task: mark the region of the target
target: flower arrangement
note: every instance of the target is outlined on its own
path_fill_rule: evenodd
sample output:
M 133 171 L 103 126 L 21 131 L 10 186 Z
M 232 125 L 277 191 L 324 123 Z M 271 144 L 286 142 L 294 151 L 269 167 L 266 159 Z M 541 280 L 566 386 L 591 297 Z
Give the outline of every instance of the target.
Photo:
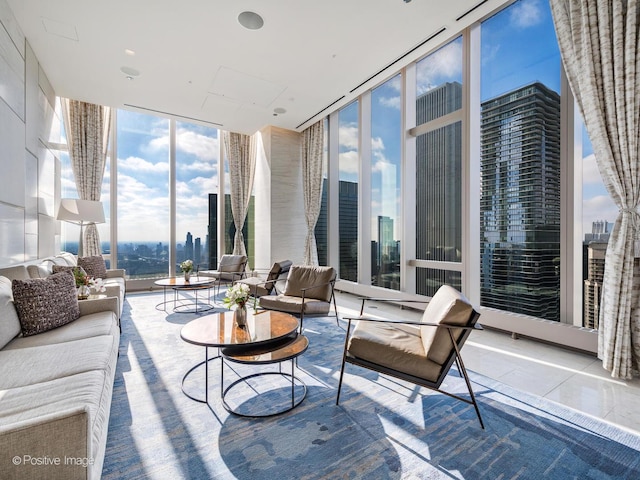
M 227 308 L 231 308 L 233 305 L 237 305 L 243 309 L 250 295 L 250 289 L 248 285 L 240 283 L 237 283 L 227 290 L 224 300 L 224 303 Z
M 193 269 L 193 262 L 191 259 L 187 259 L 180 263 L 180 267 L 182 272 L 188 273 L 192 271 Z

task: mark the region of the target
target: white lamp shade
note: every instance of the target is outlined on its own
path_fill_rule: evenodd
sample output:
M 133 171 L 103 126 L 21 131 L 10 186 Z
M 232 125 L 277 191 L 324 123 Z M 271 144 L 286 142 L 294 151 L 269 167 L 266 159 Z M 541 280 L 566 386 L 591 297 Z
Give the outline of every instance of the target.
M 101 202 L 95 201 L 68 198 L 66 199 L 61 199 L 56 219 L 74 223 L 80 224 L 95 223 L 104 223 L 105 219 L 103 206 Z

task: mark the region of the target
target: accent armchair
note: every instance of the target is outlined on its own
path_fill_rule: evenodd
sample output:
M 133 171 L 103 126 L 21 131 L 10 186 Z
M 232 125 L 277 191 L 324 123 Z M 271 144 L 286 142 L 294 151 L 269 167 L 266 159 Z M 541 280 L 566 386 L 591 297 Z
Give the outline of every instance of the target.
M 278 295 L 277 286 L 277 282 L 286 278 L 292 263 L 290 260 L 285 260 L 274 263 L 265 279 L 260 277 L 250 277 L 234 281 L 237 283 L 241 283 L 249 286 L 251 295 L 257 298 L 270 295 L 274 292 Z
M 460 352 L 472 329 L 483 329 L 477 322 L 479 315 L 464 296 L 454 288 L 443 284 L 438 290 L 427 305 L 421 321 L 387 320 L 362 316 L 366 299 L 363 299 L 360 316 L 356 318 L 345 318 L 348 322 L 336 403 L 339 403 L 340 395 L 346 362 L 416 384 L 442 393 L 474 406 L 480 425 L 484 430 L 484 424 Z M 455 360 L 460 375 L 464 377 L 470 398 L 466 398 L 440 389 L 442 383 Z
M 260 297 L 260 306 L 265 309 L 276 310 L 299 315 L 300 319 L 300 331 L 302 332 L 304 318 L 310 316 L 327 316 L 330 311 L 332 302 L 337 322 L 338 318 L 334 290 L 336 278 L 336 270 L 332 267 L 321 267 L 294 265 L 289 270 L 283 294 L 273 295 Z
M 221 257 L 217 270 L 210 270 L 198 271 L 198 276 L 213 277 L 217 280 L 215 282 L 216 290 L 216 295 L 219 295 L 220 285 L 231 285 L 236 281 L 244 278 L 246 274 L 245 272 L 247 261 L 247 257 L 243 255 L 232 255 L 226 254 Z

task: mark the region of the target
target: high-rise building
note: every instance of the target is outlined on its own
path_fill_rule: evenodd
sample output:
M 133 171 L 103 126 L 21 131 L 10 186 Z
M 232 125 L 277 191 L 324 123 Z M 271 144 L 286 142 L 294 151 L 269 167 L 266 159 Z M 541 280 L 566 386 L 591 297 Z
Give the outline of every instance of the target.
M 462 208 L 461 183 L 462 161 L 462 132 L 461 121 L 430 131 L 416 137 L 416 259 L 427 260 L 460 262 L 462 245 Z M 457 82 L 447 82 L 418 97 L 416 101 L 416 117 L 418 125 L 446 115 L 461 108 L 462 94 L 462 85 Z M 433 295 L 442 284 L 447 284 L 461 290 L 461 281 L 460 272 L 421 268 L 416 268 L 416 293 L 429 296 Z
M 202 238 L 198 237 L 195 239 L 194 246 L 194 263 L 199 267 L 202 262 L 202 252 L 201 239 Z
M 607 246 L 607 242 L 601 242 L 593 241 L 588 244 L 587 251 L 587 278 L 584 282 L 584 293 L 583 326 L 589 328 L 598 329 L 599 311 L 602 289 L 602 284 L 604 276 L 605 257 Z
M 358 281 L 358 216 L 358 183 L 340 180 L 339 183 L 339 243 L 340 265 L 340 278 L 352 281 Z
M 560 96 L 540 83 L 533 83 L 481 103 L 481 171 L 482 191 L 480 203 L 481 223 L 481 302 L 485 306 L 559 322 L 560 197 Z
M 194 260 L 194 250 L 193 237 L 191 233 L 187 232 L 185 245 L 184 250 L 185 260 L 188 259 Z

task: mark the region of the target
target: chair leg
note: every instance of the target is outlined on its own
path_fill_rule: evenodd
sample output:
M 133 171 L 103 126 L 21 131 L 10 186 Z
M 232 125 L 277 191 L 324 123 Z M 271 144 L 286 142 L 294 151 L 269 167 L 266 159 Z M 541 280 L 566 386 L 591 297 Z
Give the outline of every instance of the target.
M 482 429 L 484 430 L 485 428 L 477 402 L 474 394 L 472 388 L 471 383 L 468 377 L 467 372 L 462 359 L 458 346 L 453 337 L 452 331 L 450 329 L 448 330 L 450 338 L 453 343 L 456 355 L 456 362 L 465 380 L 471 399 L 471 401 L 474 407 Z
M 339 405 L 339 401 L 341 390 L 346 361 L 347 347 L 348 343 L 351 324 L 351 320 L 349 320 L 345 336 L 345 341 L 344 346 L 343 355 L 338 387 L 336 401 L 336 405 Z

